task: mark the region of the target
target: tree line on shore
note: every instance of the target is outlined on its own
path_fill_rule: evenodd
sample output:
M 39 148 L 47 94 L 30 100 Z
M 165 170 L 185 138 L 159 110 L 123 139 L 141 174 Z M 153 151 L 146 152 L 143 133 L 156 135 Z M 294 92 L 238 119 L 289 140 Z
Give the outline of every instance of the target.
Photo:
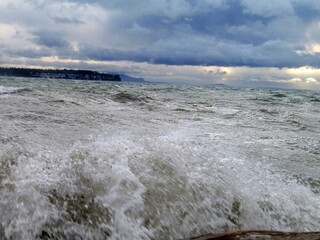
M 82 70 L 60 69 L 45 69 L 23 68 L 16 68 L 14 67 L 10 68 L 0 67 L 0 76 L 15 77 L 41 78 L 47 78 L 64 79 L 87 80 L 92 80 L 115 81 L 121 81 L 121 77 L 117 74 L 101 73 L 96 71 L 86 70 Z

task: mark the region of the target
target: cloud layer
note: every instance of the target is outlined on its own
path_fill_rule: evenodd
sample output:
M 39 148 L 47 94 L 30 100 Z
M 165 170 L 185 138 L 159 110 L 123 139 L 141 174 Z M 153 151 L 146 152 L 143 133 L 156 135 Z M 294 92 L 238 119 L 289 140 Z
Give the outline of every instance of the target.
M 131 62 L 182 66 L 186 65 L 195 66 L 263 67 L 292 68 L 307 66 L 318 68 L 320 64 L 320 27 L 320 2 L 311 0 L 214 0 L 159 0 L 155 1 L 149 0 L 34 0 L 2 0 L 0 4 L 0 40 L 1 62 L 12 62 L 16 59 L 23 58 L 25 62 L 50 56 L 54 56 L 60 59 L 68 59 L 82 61 L 127 61 Z

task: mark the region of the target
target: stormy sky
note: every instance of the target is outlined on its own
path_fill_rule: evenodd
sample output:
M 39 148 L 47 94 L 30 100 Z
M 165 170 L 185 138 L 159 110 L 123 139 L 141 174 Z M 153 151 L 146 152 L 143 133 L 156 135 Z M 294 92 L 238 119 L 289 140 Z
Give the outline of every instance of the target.
M 152 81 L 164 81 L 176 83 L 207 84 L 222 83 L 239 86 L 292 87 L 297 88 L 320 89 L 320 1 L 310 0 L 152 0 L 0 0 L 0 65 L 5 66 L 43 67 L 89 69 L 101 71 L 125 73 Z

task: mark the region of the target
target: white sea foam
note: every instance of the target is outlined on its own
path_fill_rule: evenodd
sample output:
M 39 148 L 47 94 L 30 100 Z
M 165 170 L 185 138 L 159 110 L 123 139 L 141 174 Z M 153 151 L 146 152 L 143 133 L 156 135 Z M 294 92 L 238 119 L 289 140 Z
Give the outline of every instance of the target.
M 237 158 L 236 154 L 228 153 L 223 157 L 213 149 L 203 146 L 201 142 L 191 143 L 195 140 L 183 131 L 156 138 L 143 138 L 126 133 L 119 133 L 115 136 L 101 136 L 92 142 L 78 143 L 66 152 L 41 152 L 37 153 L 27 152 L 21 149 L 12 149 L 1 159 L 18 159 L 10 168 L 10 176 L 1 182 L 6 188 L 2 190 L 1 203 L 3 213 L 0 218 L 8 236 L 27 239 L 46 231 L 54 236 L 69 237 L 77 233 L 86 238 L 105 238 L 107 232 L 111 239 L 167 239 L 202 234 L 206 232 L 219 231 L 226 229 L 265 229 L 291 231 L 316 231 L 319 226 L 319 197 L 306 186 L 300 185 L 291 180 L 286 180 L 282 174 L 273 173 L 268 167 L 260 164 L 254 165 L 249 161 Z M 79 211 L 79 215 L 69 217 L 71 210 Z M 85 212 L 87 207 L 91 212 Z
M 0 94 L 6 94 L 19 92 L 25 90 L 25 88 L 17 87 L 12 87 L 0 86 Z
M 0 170 L 0 237 L 19 239 L 52 238 L 64 239 L 77 237 L 86 239 L 173 239 L 189 237 L 215 231 L 243 229 L 298 231 L 319 231 L 320 219 L 319 139 L 318 106 L 302 93 L 281 92 L 275 100 L 275 93 L 268 90 L 251 91 L 245 90 L 212 89 L 162 85 L 143 85 L 79 82 L 81 83 L 39 81 L 30 86 L 35 90 L 27 95 L 1 99 Z M 310 99 L 319 99 L 316 94 Z M 292 99 L 300 99 L 294 104 Z

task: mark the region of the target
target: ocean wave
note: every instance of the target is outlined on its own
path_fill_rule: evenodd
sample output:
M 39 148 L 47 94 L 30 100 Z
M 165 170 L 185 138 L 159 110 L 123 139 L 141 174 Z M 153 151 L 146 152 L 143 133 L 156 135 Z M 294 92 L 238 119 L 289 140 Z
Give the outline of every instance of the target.
M 21 92 L 25 91 L 29 91 L 30 90 L 26 88 L 8 87 L 4 86 L 0 86 L 0 94 L 9 94 Z
M 139 103 L 149 102 L 147 101 L 152 99 L 151 98 L 147 96 L 145 96 L 133 94 L 128 93 L 124 92 L 119 92 L 121 93 L 114 94 L 112 97 L 113 100 L 117 102 L 123 103 L 134 102 L 141 102 Z
M 319 179 L 303 175 L 288 175 L 273 171 L 270 167 L 259 162 L 255 165 L 247 159 L 242 159 L 230 152 L 223 157 L 221 147 L 209 148 L 200 138 L 196 144 L 187 132 L 181 129 L 160 137 L 153 141 L 151 136 L 142 137 L 138 134 L 117 131 L 114 135 L 109 133 L 96 136 L 89 141 L 79 142 L 64 151 L 48 151 L 28 150 L 21 146 L 9 147 L 1 154 L 0 169 L 3 173 L 1 184 L 0 206 L 4 213 L 0 218 L 8 240 L 18 235 L 17 239 L 70 239 L 75 236 L 86 239 L 169 239 L 200 235 L 210 232 L 228 230 L 266 229 L 288 231 L 314 231 L 319 229 Z
M 2 78 L 1 86 L 21 87 L 10 91 L 33 91 L 1 96 L 0 139 L 0 239 L 180 239 L 214 232 L 240 230 L 319 231 L 320 222 L 319 133 L 319 109 L 317 100 L 320 96 L 310 91 L 235 90 L 147 84 L 106 83 L 21 79 L 16 82 Z M 271 95 L 277 93 L 286 94 L 282 97 Z

